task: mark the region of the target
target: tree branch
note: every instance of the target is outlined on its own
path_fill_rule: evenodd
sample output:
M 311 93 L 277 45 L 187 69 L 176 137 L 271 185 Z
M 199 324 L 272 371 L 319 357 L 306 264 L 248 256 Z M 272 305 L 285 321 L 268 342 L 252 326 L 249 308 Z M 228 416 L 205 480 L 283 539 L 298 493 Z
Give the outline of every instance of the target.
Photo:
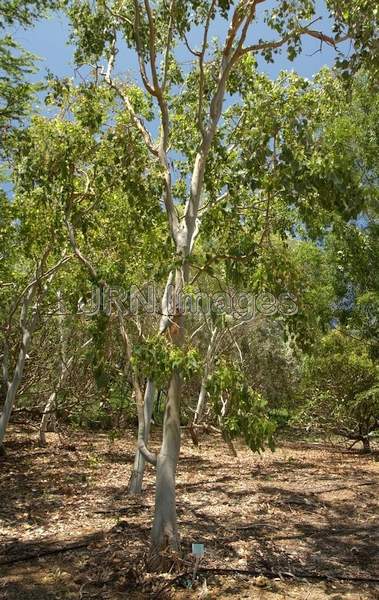
M 255 2 L 250 8 L 246 17 L 244 14 L 245 8 L 240 2 L 234 11 L 227 35 L 221 58 L 221 61 L 216 89 L 211 100 L 209 112 L 209 120 L 196 156 L 192 174 L 190 192 L 189 198 L 186 204 L 184 218 L 185 218 L 186 238 L 185 242 L 186 246 L 185 250 L 188 255 L 191 251 L 193 237 L 195 232 L 201 193 L 203 185 L 206 162 L 221 114 L 227 79 L 234 64 L 241 54 L 243 44 L 247 34 L 248 28 L 255 14 Z M 236 37 L 242 24 L 243 26 L 242 31 L 235 48 Z
M 200 131 L 204 138 L 204 130 L 202 121 L 203 103 L 204 76 L 204 60 L 208 42 L 208 34 L 210 23 L 211 18 L 213 13 L 216 2 L 216 0 L 212 0 L 210 8 L 208 12 L 203 34 L 203 39 L 201 52 L 197 54 L 199 61 L 199 90 L 198 113 L 197 118 Z
M 149 35 L 149 51 L 150 65 L 153 83 L 151 85 L 147 78 L 144 62 L 144 58 L 139 35 L 140 22 L 139 17 L 139 4 L 138 0 L 134 0 L 135 12 L 135 31 L 137 52 L 141 74 L 144 84 L 148 93 L 157 99 L 161 116 L 161 129 L 157 155 L 164 172 L 163 178 L 164 186 L 163 200 L 168 218 L 171 237 L 178 245 L 180 226 L 177 211 L 173 200 L 172 191 L 172 180 L 171 171 L 167 155 L 167 151 L 169 142 L 169 112 L 163 88 L 166 84 L 166 74 L 164 76 L 164 85 L 160 86 L 157 70 L 156 59 L 156 36 L 154 19 L 149 0 L 144 0 L 145 9 L 148 17 Z M 169 48 L 172 33 L 170 33 L 166 53 L 166 64 L 168 60 Z M 165 74 L 167 67 L 167 63 L 165 69 Z
M 279 48 L 298 35 L 307 35 L 320 40 L 335 48 L 338 44 L 350 39 L 348 35 L 341 37 L 333 38 L 320 31 L 304 28 L 295 33 L 288 34 L 277 40 L 269 41 L 251 45 L 241 49 L 240 53 L 240 57 L 251 52 L 257 52 L 263 50 L 274 49 Z
M 76 241 L 74 229 L 72 224 L 66 217 L 66 225 L 68 230 L 69 238 L 70 242 L 75 254 L 78 258 L 85 266 L 90 273 L 93 280 L 98 282 L 98 275 L 96 270 L 91 263 L 82 253 Z
M 102 71 L 102 73 L 107 84 L 113 89 L 114 89 L 124 102 L 127 109 L 131 116 L 136 127 L 141 134 L 148 149 L 153 156 L 158 157 L 158 151 L 154 143 L 150 133 L 146 127 L 142 119 L 135 111 L 128 95 L 120 86 L 116 84 L 114 80 L 109 76 L 106 79 L 106 73 Z
M 167 81 L 168 72 L 169 56 L 172 40 L 173 34 L 173 14 L 175 6 L 175 0 L 171 0 L 170 11 L 170 18 L 168 31 L 166 47 L 164 59 L 164 69 L 162 87 L 162 91 L 164 91 L 166 87 Z

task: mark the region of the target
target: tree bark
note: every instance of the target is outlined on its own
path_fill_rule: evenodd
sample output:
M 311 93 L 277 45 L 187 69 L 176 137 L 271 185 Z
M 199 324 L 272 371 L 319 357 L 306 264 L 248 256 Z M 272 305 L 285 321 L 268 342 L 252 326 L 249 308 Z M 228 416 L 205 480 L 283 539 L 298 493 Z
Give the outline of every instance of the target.
M 176 470 L 180 448 L 180 399 L 182 380 L 179 372 L 175 370 L 172 375 L 169 386 L 164 418 L 162 447 L 157 458 L 156 473 L 156 489 L 154 518 L 151 537 L 151 548 L 149 562 L 150 569 L 154 570 L 165 567 L 161 554 L 163 550 L 170 549 L 175 551 L 179 550 L 180 546 L 177 524 L 175 483 Z
M 151 542 L 149 560 L 149 566 L 150 570 L 167 569 L 169 557 L 166 550 L 179 551 L 180 545 L 177 523 L 175 479 L 180 449 L 180 404 L 182 384 L 182 377 L 180 371 L 175 368 L 172 373 L 169 384 L 165 409 L 163 425 L 162 445 L 156 461 L 156 486 L 154 520 L 151 535 Z M 184 341 L 184 315 L 180 305 L 179 298 L 188 277 L 188 264 L 184 260 L 182 268 L 176 270 L 174 292 L 171 298 L 169 313 L 171 323 L 167 333 L 173 345 L 181 347 Z
M 34 282 L 29 288 L 23 299 L 20 318 L 20 324 L 22 331 L 22 337 L 21 346 L 13 375 L 12 382 L 8 381 L 8 365 L 4 365 L 4 373 L 6 373 L 7 385 L 7 392 L 2 413 L 0 417 L 0 448 L 2 448 L 7 428 L 16 398 L 18 388 L 22 379 L 26 359 L 29 349 L 31 341 L 31 337 L 37 321 L 37 308 L 34 306 L 30 320 L 28 320 L 28 311 L 30 303 L 34 297 L 36 286 Z M 8 357 L 4 357 L 4 360 L 8 361 Z
M 217 339 L 218 341 L 218 331 L 217 326 L 212 329 L 211 338 L 208 346 L 205 360 L 204 371 L 201 382 L 201 385 L 195 412 L 190 428 L 190 433 L 195 446 L 199 446 L 199 440 L 196 431 L 196 427 L 200 424 L 203 414 L 207 399 L 207 379 L 214 360 L 214 355 Z
M 128 485 L 128 495 L 137 495 L 141 494 L 145 465 L 145 459 L 139 448 L 137 439 L 137 448 L 132 471 Z M 163 334 L 171 323 L 171 319 L 170 315 L 173 311 L 172 302 L 172 290 L 175 274 L 173 271 L 169 273 L 162 299 L 161 310 L 162 308 L 162 315 L 159 327 L 159 332 Z M 156 391 L 156 387 L 155 382 L 149 379 L 147 385 L 144 396 L 144 441 L 146 446 L 148 446 L 150 431 L 150 427 L 155 397 Z
M 30 346 L 31 336 L 31 331 L 26 328 L 23 334 L 21 347 L 17 361 L 12 381 L 8 388 L 4 404 L 2 413 L 0 417 L 0 447 L 2 446 L 14 404 L 18 388 L 22 379 L 26 357 Z
M 206 402 L 206 380 L 208 373 L 206 368 L 201 382 L 201 386 L 200 390 L 197 404 L 193 421 L 193 425 L 197 425 L 200 421 L 203 413 Z
M 199 439 L 196 432 L 196 426 L 200 423 L 206 402 L 206 388 L 207 370 L 206 368 L 201 382 L 201 386 L 200 390 L 197 404 L 194 416 L 192 422 L 189 427 L 190 434 L 193 442 L 195 446 L 199 446 Z
M 137 495 L 141 494 L 145 465 L 145 458 L 137 446 L 133 468 L 129 481 L 128 488 L 128 495 Z M 145 423 L 144 434 L 144 440 L 146 445 L 148 444 L 150 431 L 150 426 L 156 392 L 156 386 L 152 380 L 148 380 L 145 391 L 144 400 L 144 419 Z
M 234 446 L 230 435 L 228 431 L 224 427 L 223 423 L 228 415 L 230 406 L 230 401 L 231 399 L 229 395 L 225 401 L 221 394 L 221 399 L 222 407 L 221 414 L 219 417 L 219 421 L 221 432 L 222 437 L 224 441 L 225 441 L 232 456 L 237 457 L 237 452 Z
M 46 432 L 53 416 L 53 412 L 52 410 L 55 404 L 56 394 L 57 396 L 57 390 L 54 390 L 50 395 L 48 399 L 44 408 L 40 424 L 39 431 L 39 437 L 40 445 L 45 446 L 47 445 Z

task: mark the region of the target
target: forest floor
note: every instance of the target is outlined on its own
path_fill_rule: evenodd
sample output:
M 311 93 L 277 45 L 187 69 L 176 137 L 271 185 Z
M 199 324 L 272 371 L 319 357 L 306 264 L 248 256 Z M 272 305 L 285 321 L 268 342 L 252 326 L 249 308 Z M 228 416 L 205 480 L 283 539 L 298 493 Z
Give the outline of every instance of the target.
M 233 458 L 220 440 L 212 436 L 204 437 L 197 449 L 184 434 L 177 480 L 179 523 L 184 554 L 169 575 L 143 575 L 144 556 L 149 536 L 154 500 L 154 481 L 152 468 L 148 467 L 143 496 L 138 499 L 127 497 L 126 488 L 133 458 L 134 434 L 127 431 L 124 438 L 113 441 L 105 434 L 73 433 L 62 437 L 49 433 L 49 447 L 38 447 L 34 429 L 13 425 L 7 438 L 7 454 L 0 459 L 0 600 L 106 600 L 156 598 L 201 599 L 248 598 L 260 600 L 351 600 L 379 598 L 378 520 L 378 452 L 366 456 L 339 446 L 283 440 L 275 452 L 267 451 L 260 457 L 237 443 L 238 457 Z M 192 542 L 205 543 L 205 553 L 195 585 L 190 590 L 193 559 L 190 552 Z M 151 445 L 158 447 L 157 432 Z

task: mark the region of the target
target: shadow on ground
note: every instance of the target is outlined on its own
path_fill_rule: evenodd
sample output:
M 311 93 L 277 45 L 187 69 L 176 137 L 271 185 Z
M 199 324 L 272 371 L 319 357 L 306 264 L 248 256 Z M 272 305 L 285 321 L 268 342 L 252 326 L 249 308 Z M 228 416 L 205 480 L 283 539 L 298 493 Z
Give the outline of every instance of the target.
M 178 475 L 178 517 L 185 559 L 191 565 L 190 549 L 193 542 L 204 542 L 206 549 L 203 567 L 278 574 L 290 579 L 308 577 L 309 582 L 279 582 L 280 594 L 269 590 L 258 598 L 273 600 L 284 598 L 336 598 L 336 586 L 330 585 L 330 579 L 347 578 L 358 581 L 339 583 L 343 600 L 375 598 L 374 584 L 370 586 L 362 580 L 377 577 L 379 566 L 376 556 L 378 541 L 376 466 L 375 458 L 304 445 L 300 443 L 284 446 L 274 454 L 267 452 L 260 458 L 240 447 L 238 459 L 227 456 L 218 438 L 202 441 L 201 450 L 195 449 L 185 440 Z M 145 555 L 147 551 L 154 499 L 154 473 L 150 467 L 147 471 L 143 496 L 136 498 L 127 497 L 127 483 L 134 452 L 134 434 L 111 445 L 105 436 L 95 438 L 82 436 L 75 440 L 76 451 L 69 451 L 57 446 L 42 449 L 32 442 L 16 437 L 10 444 L 0 472 L 0 516 L 5 533 L 3 545 L 0 549 L 0 600 L 33 600 L 153 598 L 157 587 L 167 585 L 167 580 L 142 576 Z M 227 582 L 225 578 L 209 584 L 216 590 L 213 597 L 255 597 L 251 577 L 243 579 Z M 183 589 L 176 588 L 174 598 L 194 598 Z M 174 570 L 185 570 L 189 567 L 177 556 Z M 322 591 L 317 586 L 317 578 L 324 579 Z M 299 584 L 299 595 L 290 595 Z M 158 597 L 164 598 L 169 588 Z

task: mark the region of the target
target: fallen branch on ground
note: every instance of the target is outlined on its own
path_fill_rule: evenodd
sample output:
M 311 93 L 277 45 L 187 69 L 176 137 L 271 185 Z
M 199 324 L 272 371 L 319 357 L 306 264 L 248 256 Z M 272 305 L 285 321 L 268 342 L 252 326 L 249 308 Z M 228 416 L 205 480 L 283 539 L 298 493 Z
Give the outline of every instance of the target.
M 379 579 L 375 578 L 361 577 L 345 576 L 338 574 L 315 574 L 304 572 L 293 573 L 281 571 L 273 571 L 269 569 L 244 569 L 201 567 L 196 571 L 200 574 L 211 573 L 221 575 L 243 575 L 251 577 L 258 577 L 263 576 L 269 579 L 313 580 L 316 581 L 340 581 L 366 583 L 378 583 Z M 181 580 L 186 579 L 190 580 L 192 576 L 191 571 L 185 571 L 172 579 L 152 595 L 152 598 L 156 599 L 160 597 L 166 590 L 174 585 Z
M 37 544 L 30 544 L 29 546 L 30 550 L 28 551 L 14 556 L 0 557 L 0 565 L 5 565 L 37 559 L 44 556 L 52 555 L 78 549 L 85 548 L 90 544 L 103 538 L 105 531 L 101 531 L 90 535 L 85 539 L 68 542 L 55 543 L 53 542 L 46 547 L 36 548 Z M 23 546 L 22 544 L 17 544 L 14 546 L 13 553 L 17 550 L 17 546 L 21 550 Z M 7 547 L 6 551 L 9 552 L 11 548 Z
M 247 530 L 257 528 L 265 528 L 277 530 L 278 528 L 279 530 L 279 526 L 272 525 L 268 523 L 256 523 L 252 524 L 248 524 L 239 526 L 229 527 L 228 530 Z

